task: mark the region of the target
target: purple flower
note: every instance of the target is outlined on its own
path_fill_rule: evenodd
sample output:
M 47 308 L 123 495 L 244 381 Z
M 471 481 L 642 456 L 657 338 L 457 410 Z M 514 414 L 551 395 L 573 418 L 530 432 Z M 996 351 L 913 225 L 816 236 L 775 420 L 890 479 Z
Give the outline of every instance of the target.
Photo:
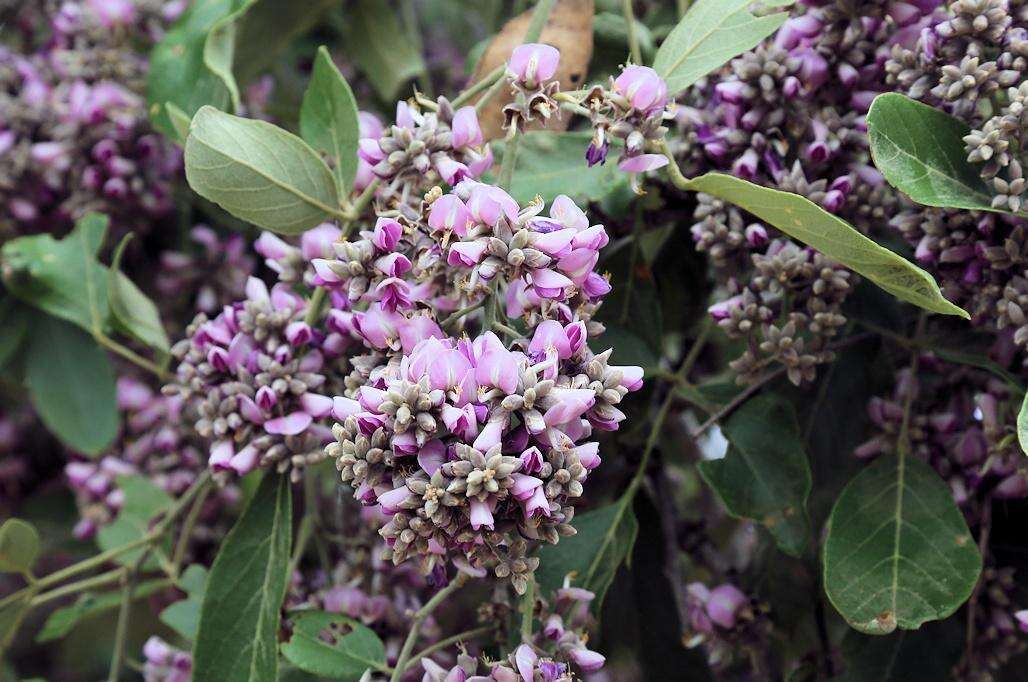
M 514 49 L 508 63 L 508 69 L 513 78 L 523 83 L 530 88 L 553 77 L 559 64 L 560 54 L 557 49 L 549 45 L 537 43 L 522 44 Z
M 667 102 L 667 86 L 663 79 L 650 67 L 634 65 L 628 65 L 614 82 L 614 90 L 627 99 L 632 107 L 644 112 L 650 112 L 656 109 L 663 109 Z

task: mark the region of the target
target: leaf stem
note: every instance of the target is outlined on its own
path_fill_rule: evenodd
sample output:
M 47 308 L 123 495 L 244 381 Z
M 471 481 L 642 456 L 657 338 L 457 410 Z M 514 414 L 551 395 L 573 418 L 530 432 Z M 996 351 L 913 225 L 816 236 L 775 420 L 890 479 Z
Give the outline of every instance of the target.
M 658 144 L 658 149 L 669 161 L 667 167 L 671 182 L 679 189 L 690 190 L 690 180 L 684 176 L 676 160 L 667 143 L 666 139 L 662 139 Z
M 171 373 L 153 362 L 144 358 L 125 346 L 109 337 L 98 329 L 93 329 L 93 338 L 102 346 L 113 352 L 141 368 L 150 372 L 164 382 L 170 381 L 173 377 Z
M 197 495 L 187 515 L 184 520 L 171 560 L 173 568 L 177 574 L 182 565 L 192 532 L 202 510 L 203 505 L 210 491 L 210 487 L 204 487 Z
M 413 648 L 418 639 L 424 622 L 440 604 L 461 588 L 469 580 L 466 573 L 458 573 L 456 577 L 445 587 L 441 589 L 422 607 L 416 612 L 412 621 L 410 630 L 398 657 L 390 682 L 399 682 L 408 666 Z
M 520 135 L 515 134 L 505 143 L 503 157 L 497 183 L 499 187 L 509 191 L 513 177 L 518 151 L 520 139 Z
M 481 113 L 485 107 L 508 82 L 508 80 L 504 72 L 499 79 L 494 82 L 485 93 L 474 105 L 477 114 Z M 504 64 L 503 68 L 506 68 Z
M 623 0 L 622 5 L 624 16 L 627 26 L 627 38 L 632 62 L 637 65 L 642 65 L 642 56 L 636 29 L 636 22 L 634 13 L 632 0 Z
M 140 553 L 139 557 L 129 566 L 124 568 L 122 572 L 123 588 L 116 629 L 114 646 L 108 678 L 108 682 L 115 682 L 119 679 L 124 657 L 131 609 L 132 595 L 139 570 L 149 553 L 149 549 Z
M 495 68 L 478 81 L 471 85 L 458 95 L 451 103 L 454 109 L 458 108 L 466 103 L 480 93 L 490 88 L 497 82 L 503 79 L 506 69 L 506 64 L 501 64 Z
M 531 16 L 530 22 L 522 43 L 534 43 L 538 41 L 549 17 L 556 3 L 556 0 L 539 0 Z
M 441 327 L 445 328 L 454 323 L 463 317 L 484 307 L 488 299 L 487 297 L 483 297 L 482 299 L 475 303 L 464 307 L 456 311 L 443 320 Z
M 317 323 L 324 309 L 327 299 L 327 290 L 321 286 L 317 286 L 308 302 L 308 307 L 304 321 L 307 325 L 312 326 Z
M 522 617 L 520 631 L 521 641 L 524 645 L 530 643 L 532 636 L 536 589 L 536 582 L 534 574 L 530 574 L 527 581 L 527 587 L 525 592 L 521 599 L 520 609 Z
M 404 672 L 408 672 L 414 668 L 420 661 L 434 653 L 455 644 L 463 642 L 488 634 L 495 632 L 497 628 L 497 624 L 491 624 L 461 632 L 439 641 L 429 646 L 417 653 L 411 656 L 405 668 Z

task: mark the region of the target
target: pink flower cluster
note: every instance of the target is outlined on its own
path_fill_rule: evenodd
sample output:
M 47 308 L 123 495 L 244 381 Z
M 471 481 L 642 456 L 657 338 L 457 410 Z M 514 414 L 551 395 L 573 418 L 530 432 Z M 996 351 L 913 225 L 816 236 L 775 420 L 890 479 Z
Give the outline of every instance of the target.
M 556 542 L 560 535 L 575 532 L 569 523 L 589 472 L 600 463 L 597 444 L 589 439 L 594 429 L 614 431 L 625 416 L 615 405 L 642 384 L 642 369 L 609 365 L 610 351 L 594 355 L 586 342 L 603 329 L 590 318 L 610 285 L 592 270 L 607 239 L 603 226 L 590 226 L 586 215 L 567 197 L 556 198 L 547 217 L 541 217 L 542 201 L 522 208 L 501 188 L 464 180 L 449 194 L 434 199 L 418 221 L 383 216 L 356 240 L 333 243 L 336 259 L 314 259 L 315 279 L 333 292 L 326 328 L 358 338 L 369 352 L 352 358 L 345 394 L 334 398 L 335 438 L 326 450 L 363 504 L 378 504 L 393 517 L 382 528 L 395 562 L 416 556 L 426 571 L 451 556 L 473 573 L 490 568 L 522 589 L 535 560 L 524 556 L 525 540 Z M 458 329 L 477 330 L 472 337 L 451 335 Z

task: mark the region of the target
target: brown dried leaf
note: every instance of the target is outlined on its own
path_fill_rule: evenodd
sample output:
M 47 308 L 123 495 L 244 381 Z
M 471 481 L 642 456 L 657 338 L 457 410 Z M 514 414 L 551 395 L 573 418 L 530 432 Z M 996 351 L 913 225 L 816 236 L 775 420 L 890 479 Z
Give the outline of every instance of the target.
M 540 41 L 559 49 L 561 56 L 556 78 L 560 83 L 562 90 L 573 90 L 581 87 L 587 73 L 593 50 L 594 0 L 558 0 L 541 34 Z M 512 51 L 523 42 L 531 19 L 532 9 L 507 22 L 489 44 L 477 66 L 473 81 L 478 80 L 508 60 Z M 478 117 L 486 139 L 494 139 L 504 135 L 501 127 L 503 120 L 502 107 L 511 101 L 512 96 L 506 89 L 495 96 Z M 552 119 L 546 129 L 556 131 L 565 130 L 570 122 L 570 116 L 565 113 L 559 121 Z M 542 129 L 542 125 L 532 124 L 529 129 Z

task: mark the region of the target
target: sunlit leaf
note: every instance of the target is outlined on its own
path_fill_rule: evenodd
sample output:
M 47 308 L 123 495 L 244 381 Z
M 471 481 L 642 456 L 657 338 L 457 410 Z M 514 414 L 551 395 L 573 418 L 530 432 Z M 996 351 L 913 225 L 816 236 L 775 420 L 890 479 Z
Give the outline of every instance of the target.
M 933 312 L 970 318 L 965 311 L 945 299 L 932 276 L 920 268 L 865 236 L 850 225 L 802 196 L 753 184 L 735 177 L 718 173 L 709 173 L 686 182 L 686 188 L 716 196 L 753 214 L 790 236 L 816 249 L 830 258 L 862 275 L 898 298 Z
M 286 659 L 298 668 L 312 674 L 327 678 L 357 682 L 366 670 L 383 670 L 386 665 L 386 654 L 384 645 L 376 633 L 359 622 L 341 615 L 319 611 L 308 611 L 293 614 L 290 618 L 292 625 L 292 634 L 289 640 L 281 645 L 281 652 Z
M 667 81 L 669 95 L 677 94 L 734 57 L 754 47 L 780 27 L 789 16 L 788 12 L 778 12 L 755 17 L 748 9 L 754 0 L 697 0 L 659 47 L 652 67 Z M 792 2 L 773 2 L 777 6 L 788 5 Z
M 212 107 L 203 107 L 194 117 L 185 147 L 186 177 L 194 191 L 238 217 L 269 230 L 285 234 L 298 234 L 328 219 L 338 211 L 338 195 L 334 178 L 322 159 L 303 140 L 267 122 L 245 119 L 220 112 Z

